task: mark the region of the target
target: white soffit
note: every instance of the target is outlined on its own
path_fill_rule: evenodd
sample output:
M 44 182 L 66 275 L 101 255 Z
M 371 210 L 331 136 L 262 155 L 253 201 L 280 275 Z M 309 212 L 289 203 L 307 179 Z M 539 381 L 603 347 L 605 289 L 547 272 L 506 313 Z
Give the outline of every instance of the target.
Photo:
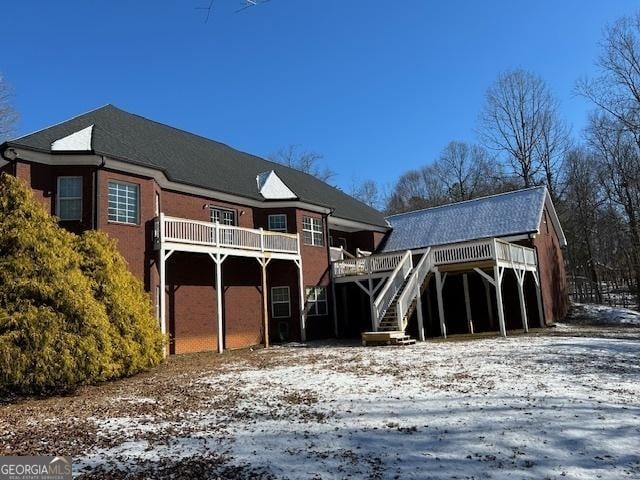
M 51 151 L 91 151 L 93 125 L 90 126 L 54 141 L 51 145 Z
M 271 171 L 261 173 L 256 177 L 258 190 L 261 195 L 266 199 L 273 200 L 296 199 L 297 197 L 295 193 L 287 187 L 285 183 L 276 174 L 273 170 Z

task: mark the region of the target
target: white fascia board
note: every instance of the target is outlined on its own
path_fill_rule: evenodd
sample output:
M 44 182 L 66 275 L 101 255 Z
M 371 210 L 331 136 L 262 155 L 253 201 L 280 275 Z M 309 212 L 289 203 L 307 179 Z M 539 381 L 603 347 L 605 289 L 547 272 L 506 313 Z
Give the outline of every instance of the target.
M 335 227 L 335 229 L 351 232 L 366 230 L 370 231 L 374 231 L 382 233 L 385 233 L 391 230 L 391 228 L 386 228 L 365 223 L 341 218 L 337 217 L 330 216 L 328 220 L 330 228 Z
M 94 125 L 90 125 L 90 126 L 66 136 L 59 139 L 51 143 L 51 151 L 79 151 L 84 152 L 92 150 L 92 134 Z
M 320 213 L 327 214 L 331 212 L 330 208 L 295 200 L 291 201 L 272 201 L 266 202 L 226 193 L 172 181 L 167 178 L 163 171 L 103 156 L 93 154 L 89 155 L 80 155 L 76 154 L 70 155 L 55 155 L 18 148 L 16 147 L 17 159 L 50 165 L 74 165 L 99 166 L 104 164 L 105 168 L 136 175 L 153 178 L 162 189 L 169 190 L 196 195 L 231 203 L 258 208 L 297 208 Z

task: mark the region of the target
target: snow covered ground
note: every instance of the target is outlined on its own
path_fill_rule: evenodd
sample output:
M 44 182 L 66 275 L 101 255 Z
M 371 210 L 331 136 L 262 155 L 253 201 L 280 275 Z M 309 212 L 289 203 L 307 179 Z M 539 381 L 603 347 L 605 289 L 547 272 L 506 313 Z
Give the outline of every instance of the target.
M 152 373 L 101 387 L 90 387 L 73 398 L 13 405 L 0 418 L 0 427 L 14 441 L 12 454 L 60 451 L 74 456 L 74 470 L 90 478 L 136 476 L 152 478 L 297 478 L 544 479 L 611 479 L 640 478 L 640 329 L 628 327 L 620 338 L 608 327 L 584 336 L 582 328 L 568 325 L 536 334 L 498 338 L 432 341 L 409 347 L 369 347 L 316 343 L 216 356 L 192 357 L 202 363 L 188 371 L 178 363 Z
M 616 326 L 629 326 L 640 327 L 640 312 L 628 309 L 611 307 L 605 305 L 587 304 L 575 304 L 567 319 L 567 322 L 577 324 L 613 325 Z

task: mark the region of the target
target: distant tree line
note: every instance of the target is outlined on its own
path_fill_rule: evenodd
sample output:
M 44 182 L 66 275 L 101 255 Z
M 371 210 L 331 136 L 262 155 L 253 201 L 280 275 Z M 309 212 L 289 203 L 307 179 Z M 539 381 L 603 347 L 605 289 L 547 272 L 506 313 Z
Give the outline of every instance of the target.
M 640 12 L 632 16 L 622 18 L 605 29 L 596 77 L 577 81 L 576 93 L 590 100 L 593 106 L 584 131 L 574 136 L 560 115 L 559 104 L 544 80 L 534 73 L 518 69 L 502 73 L 486 92 L 485 105 L 479 116 L 478 144 L 453 141 L 446 145 L 438 157 L 420 168 L 410 170 L 401 175 L 386 192 L 371 180 L 354 184 L 351 193 L 361 200 L 390 214 L 424 208 L 537 185 L 546 185 L 558 211 L 568 243 L 566 255 L 570 280 L 588 282 L 596 297 L 602 297 L 602 289 L 615 287 L 620 291 L 630 290 L 640 297 Z

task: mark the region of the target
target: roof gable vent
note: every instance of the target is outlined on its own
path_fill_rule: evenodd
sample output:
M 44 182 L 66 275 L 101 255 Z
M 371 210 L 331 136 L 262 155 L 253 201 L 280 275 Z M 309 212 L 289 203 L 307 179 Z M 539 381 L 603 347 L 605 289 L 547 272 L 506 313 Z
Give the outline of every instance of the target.
M 273 170 L 258 174 L 256 178 L 258 191 L 266 200 L 275 200 L 296 199 L 297 197 L 295 193 L 290 189 L 287 186 L 278 176 Z
M 90 126 L 54 141 L 51 144 L 51 151 L 92 151 L 92 133 L 94 125 L 90 125 Z

